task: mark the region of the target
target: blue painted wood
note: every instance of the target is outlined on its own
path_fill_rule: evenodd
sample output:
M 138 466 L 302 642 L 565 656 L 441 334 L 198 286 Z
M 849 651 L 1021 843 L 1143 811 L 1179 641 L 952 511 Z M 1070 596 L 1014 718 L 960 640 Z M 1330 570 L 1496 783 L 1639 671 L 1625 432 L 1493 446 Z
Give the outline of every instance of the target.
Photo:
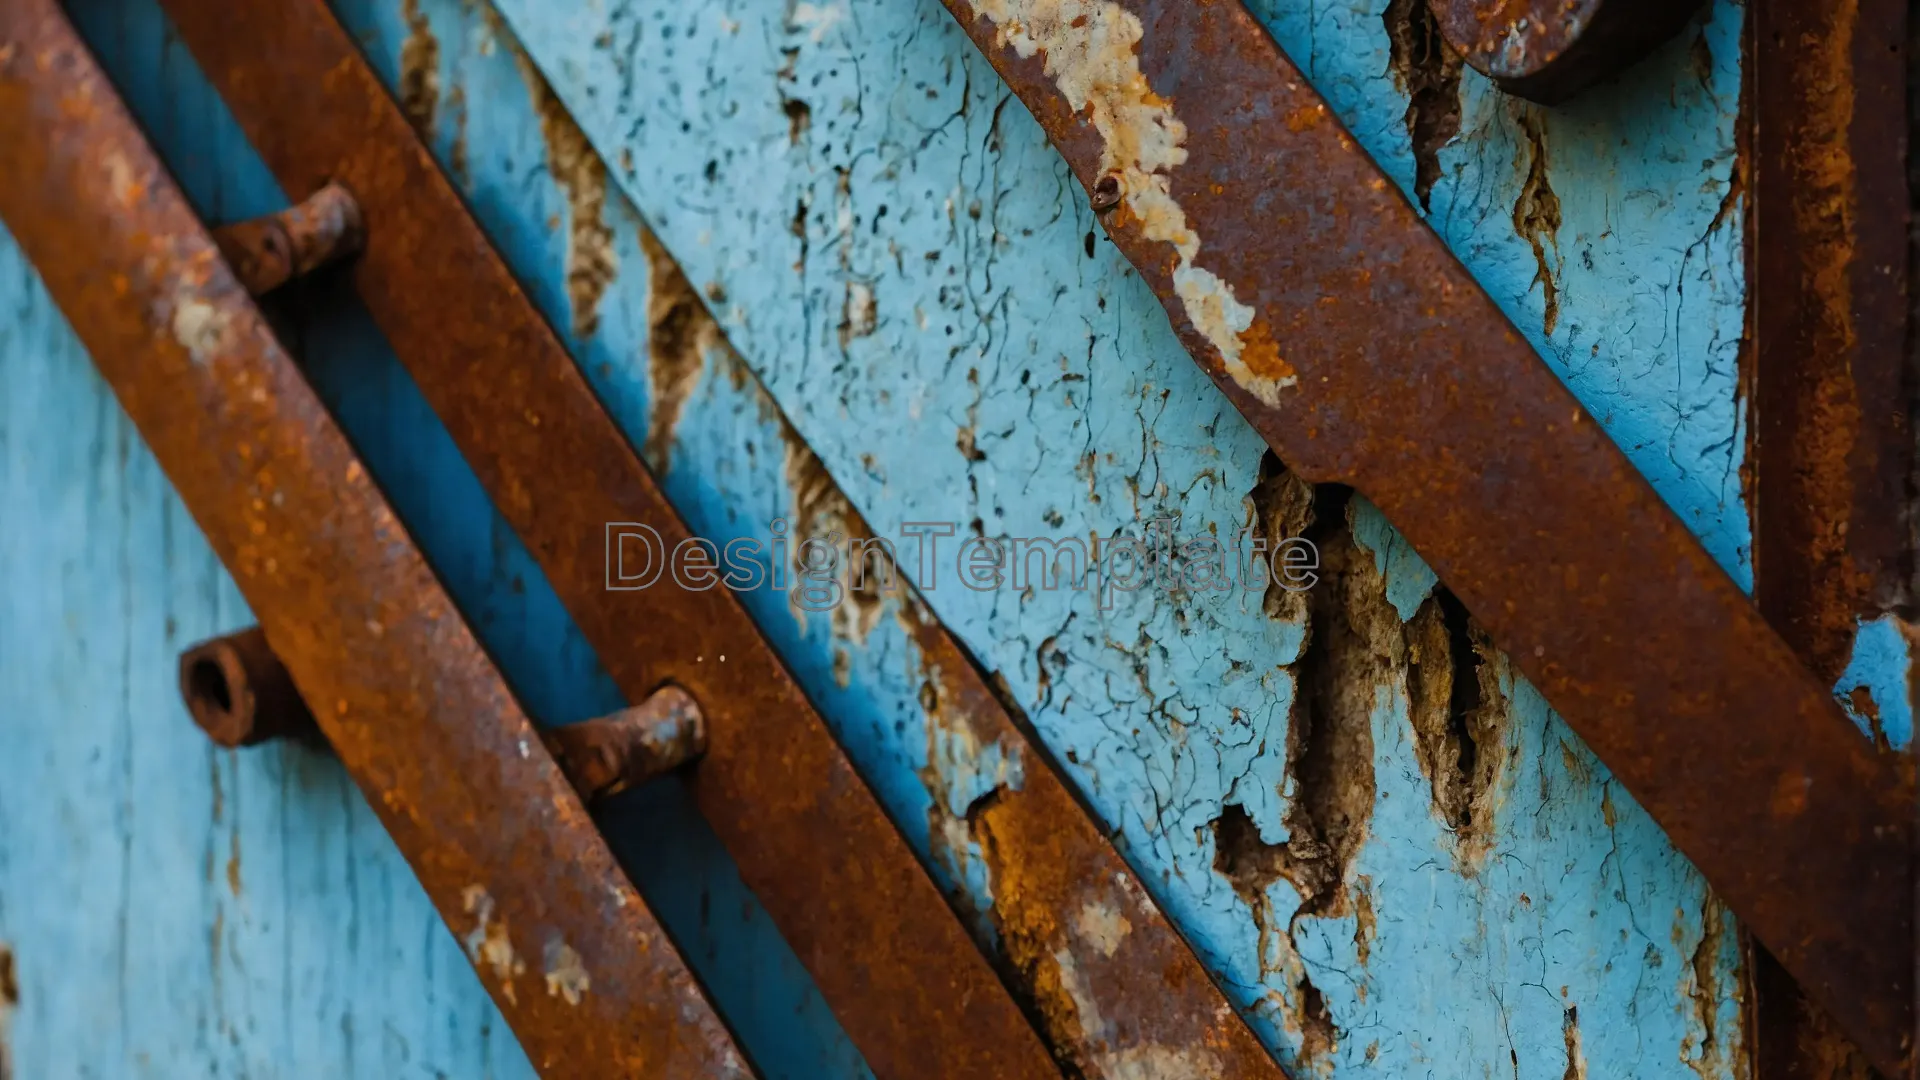
M 292 747 L 216 754 L 187 720 L 174 692 L 174 656 L 183 644 L 248 622 L 243 605 L 10 242 L 0 292 L 22 308 L 21 332 L 0 340 L 0 385 L 7 385 L 5 517 L 43 523 L 7 552 L 9 621 L 0 638 L 10 696 L 0 699 L 5 738 L 26 752 L 0 762 L 0 826 L 0 937 L 16 951 L 26 996 L 14 1029 L 20 1076 L 153 1075 L 530 1076 L 532 1071 L 397 853 L 335 762 Z M 315 383 L 529 709 L 543 723 L 583 720 L 622 703 L 526 553 L 493 511 L 443 430 L 362 312 L 337 286 L 302 286 L 303 317 L 289 329 Z M 628 795 L 603 815 L 610 841 L 768 1077 L 869 1075 L 680 786 L 671 780 Z M 79 3 L 72 12 L 182 184 L 211 221 L 250 216 L 285 202 L 152 4 Z M 100 857 L 80 860 L 62 849 L 68 834 L 35 806 L 88 815 Z M 122 1020 L 119 1040 L 91 1039 L 103 1013 Z M 44 763 L 90 756 L 101 767 L 44 772 Z M 99 598 L 78 611 L 69 598 L 98 578 Z M 94 725 L 62 724 L 77 707 Z M 509 160 L 499 162 L 512 183 L 525 179 Z M 87 567 L 66 552 L 99 550 Z M 167 987 L 158 1006 L 139 987 Z
M 1154 301 L 1094 230 L 1081 196 L 1028 118 L 933 2 L 731 0 L 692 8 L 650 0 L 544 5 L 504 0 L 499 7 L 780 407 L 879 534 L 898 538 L 909 521 L 945 521 L 992 536 L 1115 535 L 1167 514 L 1183 535 L 1234 535 L 1246 520 L 1262 447 L 1177 348 Z M 1368 839 L 1344 871 L 1345 909 L 1315 916 L 1284 880 L 1244 897 L 1216 868 L 1215 823 L 1234 806 L 1274 843 L 1301 791 L 1285 774 L 1285 720 L 1305 631 L 1299 618 L 1269 619 L 1257 598 L 1135 597 L 1104 611 L 1087 595 L 966 589 L 920 580 L 923 598 L 1005 683 L 1160 900 L 1282 1058 L 1308 1074 L 1380 1069 L 1391 1075 L 1738 1075 L 1746 1052 L 1735 928 L 1696 875 L 1532 691 L 1489 656 L 1503 709 L 1479 751 L 1499 762 L 1471 836 L 1441 820 L 1415 744 L 1404 659 L 1378 674 L 1368 756 L 1346 768 L 1372 778 Z M 1732 573 L 1747 577 L 1734 347 L 1742 303 L 1738 194 L 1730 180 L 1740 9 L 1724 3 L 1641 70 L 1578 107 L 1550 112 L 1509 104 L 1467 76 L 1461 136 L 1440 150 L 1433 214 L 1446 237 Z M 1413 174 L 1381 4 L 1299 3 L 1261 10 L 1358 134 L 1404 184 Z M 904 702 L 861 725 L 827 712 L 916 842 L 983 905 L 992 890 L 959 840 L 911 823 L 952 790 L 976 794 L 992 763 L 937 755 L 938 720 Z M 644 291 L 626 260 L 605 292 L 575 296 L 601 312 L 591 371 L 631 431 L 678 420 L 677 449 L 702 397 L 728 413 L 730 364 L 704 366 L 679 412 L 656 405 L 678 382 L 622 337 L 618 318 Z M 1351 526 L 1398 617 L 1414 615 L 1433 582 L 1377 513 L 1358 503 Z M 808 619 L 807 633 L 837 635 L 848 692 L 867 692 L 861 654 L 888 650 L 886 607 L 877 618 Z M 771 441 L 750 427 L 721 464 L 733 476 L 766 469 Z M 744 514 L 706 529 L 719 539 L 768 527 Z M 753 602 L 774 635 L 787 606 L 774 597 Z M 1547 327 L 1541 261 L 1555 290 L 1554 326 Z
M 375 817 L 335 762 L 293 745 L 236 753 L 215 750 L 185 716 L 175 689 L 177 651 L 189 643 L 251 622 L 243 602 L 15 246 L 0 234 L 0 521 L 0 597 L 0 743 L 0 943 L 14 954 L 21 999 L 9 1029 L 15 1077 L 32 1078 L 235 1076 L 526 1077 L 532 1070 Z

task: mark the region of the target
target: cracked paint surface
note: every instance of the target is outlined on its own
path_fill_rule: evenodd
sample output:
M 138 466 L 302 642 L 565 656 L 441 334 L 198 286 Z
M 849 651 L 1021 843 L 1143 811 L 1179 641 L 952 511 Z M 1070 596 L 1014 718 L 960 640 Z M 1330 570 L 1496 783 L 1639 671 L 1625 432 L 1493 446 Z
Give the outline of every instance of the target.
M 850 3 L 505 5 L 553 83 L 746 359 L 707 343 L 657 356 L 663 310 L 687 309 L 621 194 L 573 198 L 522 78 L 481 11 L 450 0 L 339 5 L 392 86 L 425 84 L 419 24 L 434 38 L 433 145 L 589 375 L 699 533 L 765 536 L 768 521 L 861 516 L 885 536 L 912 520 L 952 520 L 991 535 L 1112 535 L 1158 512 L 1229 535 L 1262 511 L 1263 449 L 1174 343 L 1156 303 L 1098 235 L 1076 185 L 937 4 Z M 1337 617 L 1281 596 L 1144 598 L 1105 612 L 1068 594 L 929 592 L 929 605 L 999 675 L 1160 899 L 1281 1056 L 1313 1073 L 1732 1076 L 1742 1049 L 1734 935 L 1690 871 L 1543 703 L 1495 657 L 1464 659 L 1429 572 L 1367 504 L 1354 500 L 1340 517 L 1350 538 L 1347 633 L 1335 670 L 1376 669 L 1358 688 L 1313 672 Z M 1745 559 L 1730 345 L 1738 324 L 1738 215 L 1724 219 L 1738 10 L 1722 3 L 1700 30 L 1712 61 L 1701 77 L 1694 49 L 1654 62 L 1624 89 L 1630 147 L 1601 138 L 1612 105 L 1540 114 L 1541 166 L 1517 111 L 1470 75 L 1460 78 L 1460 135 L 1445 138 L 1446 72 L 1416 80 L 1423 107 L 1410 119 L 1383 5 L 1313 2 L 1261 11 L 1357 135 L 1411 191 L 1425 170 L 1437 225 L 1530 336 L 1736 574 Z M 940 815 L 983 809 L 1010 773 L 942 728 L 898 600 L 884 595 L 842 617 L 803 619 L 782 596 L 755 594 L 748 604 L 943 886 L 984 912 L 995 884 L 975 833 L 938 843 Z M 494 521 L 452 573 L 477 577 L 490 638 L 528 621 L 509 676 L 542 716 L 565 714 L 595 673 L 571 629 L 539 614 L 533 568 Z M 1334 761 L 1355 762 L 1363 723 L 1370 799 L 1328 781 L 1325 747 L 1289 748 L 1303 675 L 1349 733 Z M 1300 861 L 1243 897 L 1219 859 L 1223 826 L 1263 859 Z M 609 281 L 578 290 L 568 243 L 596 212 L 609 232 Z M 341 1074 L 405 1075 L 390 1043 L 376 1068 L 362 1023 Z M 1153 1075 L 1177 1062 L 1145 1050 L 1104 1064 L 1113 1075 Z M 413 924 L 471 985 L 457 946 L 427 915 Z M 1659 214 L 1699 225 L 1684 253 L 1649 223 Z M 441 495 L 423 502 L 451 534 L 471 523 Z M 1453 725 L 1454 685 L 1492 687 Z M 1098 943 L 1119 924 L 1080 911 L 1073 926 Z M 1367 818 L 1357 843 L 1334 835 L 1335 809 Z M 1526 189 L 1537 170 L 1558 203 L 1556 222 Z M 861 1075 L 857 1057 L 840 1056 L 805 1075 Z M 725 953 L 751 932 L 731 926 L 702 947 Z M 430 454 L 409 468 L 425 484 L 449 468 Z M 1548 329 L 1541 273 L 1551 272 L 1557 315 Z M 249 866 L 282 844 L 249 839 Z M 1060 965 L 1069 998 L 1092 993 Z
M 1320 677 L 1346 732 L 1341 770 L 1371 769 L 1372 798 L 1288 771 L 1302 660 L 1313 666 L 1314 614 L 1241 594 L 1125 597 L 1109 611 L 1069 592 L 921 588 L 928 605 L 1004 683 L 1160 901 L 1282 1060 L 1314 1075 L 1361 1070 L 1462 1075 L 1737 1075 L 1744 1048 L 1735 935 L 1694 873 L 1540 699 L 1494 655 L 1463 662 L 1446 618 L 1432 613 L 1433 577 L 1366 502 L 1346 507 L 1356 575 L 1371 561 L 1384 599 L 1334 659 L 1370 673 L 1362 690 Z M 1155 301 L 1097 232 L 1079 187 L 938 4 L 845 0 L 805 13 L 774 0 L 679 6 L 653 0 L 540 6 L 509 0 L 500 9 L 781 410 L 879 535 L 899 536 L 906 521 L 950 521 L 987 536 L 1119 535 L 1166 514 L 1184 535 L 1233 535 L 1252 518 L 1264 449 L 1177 346 Z M 1437 227 L 1729 570 L 1747 575 L 1734 357 L 1742 290 L 1732 162 L 1739 8 L 1726 3 L 1601 101 L 1536 116 L 1461 73 L 1459 134 L 1438 140 L 1427 195 Z M 834 676 L 830 626 L 794 621 L 779 599 L 747 598 L 917 848 L 927 852 L 926 722 L 885 619 Z M 1419 178 L 1384 4 L 1301 3 L 1258 8 L 1363 143 L 1411 190 Z M 696 473 L 687 443 L 713 445 L 709 492 L 668 487 L 698 529 L 721 539 L 791 510 L 790 492 L 727 496 L 784 451 L 727 378 L 703 378 L 680 416 L 674 473 Z M 631 431 L 645 429 L 647 382 L 636 337 L 609 345 L 609 312 L 640 297 L 622 276 L 602 302 L 602 334 L 584 346 L 598 388 Z M 1315 870 L 1236 882 L 1220 868 L 1219 829 L 1234 821 L 1253 840 Z M 1473 683 L 1482 709 L 1421 735 L 1416 699 L 1441 700 L 1415 653 Z M 1421 132 L 1445 131 L 1444 77 L 1422 77 Z M 1339 834 L 1322 804 L 1366 814 L 1365 830 Z M 843 334 L 855 281 L 871 333 Z M 1542 264 L 1555 290 L 1555 323 L 1547 329 Z

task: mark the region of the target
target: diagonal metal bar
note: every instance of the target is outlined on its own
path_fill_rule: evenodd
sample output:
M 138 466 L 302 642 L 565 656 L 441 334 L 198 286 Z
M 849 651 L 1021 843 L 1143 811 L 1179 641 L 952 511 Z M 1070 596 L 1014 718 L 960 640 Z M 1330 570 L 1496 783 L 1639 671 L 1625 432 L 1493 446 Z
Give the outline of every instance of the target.
M 730 1036 L 607 847 L 496 670 L 354 454 L 217 250 L 53 0 L 15 0 L 0 6 L 0 212 L 263 624 L 327 736 L 455 933 L 533 1062 L 545 1077 L 745 1077 L 751 1075 Z
M 696 689 L 711 720 L 714 744 L 693 785 L 703 807 L 790 938 L 812 943 L 802 954 L 872 1067 L 883 1076 L 940 1072 L 934 1061 L 992 1063 L 997 1076 L 1030 1044 L 1004 1038 L 956 1011 L 956 1026 L 912 1024 L 901 986 L 974 975 L 945 950 L 965 947 L 944 936 L 915 945 L 902 932 L 948 934 L 948 923 L 912 922 L 877 938 L 872 931 L 922 899 L 921 873 L 897 870 L 909 858 L 862 787 L 832 774 L 847 765 L 741 609 L 717 594 L 607 592 L 599 528 L 610 519 L 651 523 L 674 545 L 686 534 L 636 455 L 591 395 L 574 364 L 523 296 L 404 120 L 319 4 L 287 4 L 235 26 L 224 16 L 218 42 L 208 40 L 214 4 L 183 0 L 173 5 L 187 38 L 286 187 L 304 193 L 325 176 L 349 181 L 377 234 L 409 236 L 406 248 L 371 245 L 355 280 L 373 313 L 502 505 L 540 478 L 588 488 L 576 498 L 549 500 L 512 518 L 608 667 L 633 695 L 668 677 Z M 1061 1063 L 1087 1077 L 1120 1076 L 1143 1053 L 1174 1054 L 1250 1080 L 1283 1075 L 1058 776 L 1040 766 L 969 824 L 993 854 L 995 935 L 983 943 Z M 945 630 L 928 617 L 913 622 L 942 721 L 967 741 L 1043 760 Z M 1132 930 L 1114 944 L 1092 944 L 1059 914 L 1091 907 L 1123 913 Z M 799 817 L 786 841 L 770 832 L 764 817 L 796 797 L 818 805 L 823 787 L 848 805 Z M 796 865 L 786 842 L 811 852 L 844 852 L 839 864 Z M 866 875 L 872 896 L 848 896 L 832 885 L 834 874 Z M 778 756 L 803 751 L 814 762 L 800 779 L 782 773 Z M 812 913 L 829 894 L 848 910 L 823 923 Z M 449 321 L 484 331 L 455 345 L 444 337 Z M 507 392 L 473 375 L 509 371 L 519 382 Z M 309 96 L 321 71 L 332 72 L 324 100 Z M 529 406 L 544 419 L 539 434 L 526 430 Z M 716 757 L 731 726 L 730 764 Z M 999 1000 L 963 986 L 961 999 Z M 741 730 L 747 716 L 762 726 L 756 737 Z M 398 147 L 406 168 L 383 164 Z M 403 301 L 405 296 L 435 298 L 427 308 Z M 768 685 L 745 685 L 764 671 Z
M 165 0 L 183 38 L 289 196 L 300 198 L 333 180 L 353 192 L 365 219 L 367 246 L 350 271 L 359 295 L 509 523 L 517 530 L 619 687 L 634 701 L 672 680 L 699 700 L 709 722 L 709 751 L 689 777 L 697 803 L 875 1073 L 884 1079 L 926 1076 L 1056 1077 L 1048 1050 L 744 610 L 726 590 L 688 591 L 669 582 L 645 591 L 609 591 L 606 546 L 610 523 L 637 523 L 655 530 L 666 553 L 690 537 L 686 528 L 362 57 L 321 0 Z M 1256 1063 L 1265 1056 L 1202 976 L 1200 1002 L 1187 1016 Z M 1198 964 L 1168 930 L 1167 936 L 1197 976 Z
M 1911 1031 L 1911 789 L 1856 733 L 1821 687 L 1532 350 L 1238 0 L 945 0 L 951 12 L 1042 124 L 1104 216 L 1106 229 L 1160 296 L 1189 351 L 1284 460 L 1308 479 L 1349 482 L 1376 502 L 1742 918 L 1890 1075 L 1904 1075 Z

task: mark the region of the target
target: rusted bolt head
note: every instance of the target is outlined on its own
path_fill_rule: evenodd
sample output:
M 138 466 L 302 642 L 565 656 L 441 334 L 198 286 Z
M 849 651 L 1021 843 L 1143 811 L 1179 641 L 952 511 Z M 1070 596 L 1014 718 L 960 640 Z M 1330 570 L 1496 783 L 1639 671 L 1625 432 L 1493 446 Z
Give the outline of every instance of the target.
M 1090 204 L 1095 213 L 1101 213 L 1114 209 L 1120 203 L 1123 193 L 1121 178 L 1117 172 L 1108 172 L 1096 180 L 1090 191 Z
M 685 690 L 668 685 L 636 705 L 605 717 L 547 730 L 541 735 L 546 746 L 584 801 L 603 799 L 689 763 L 703 754 L 707 745 L 706 721 L 697 703 Z
M 181 654 L 179 665 L 180 690 L 191 717 L 213 742 L 228 749 L 247 746 L 289 735 L 313 742 L 319 739 L 317 726 L 283 666 L 268 646 L 263 632 L 257 627 L 195 645 Z
M 1627 69 L 1680 30 L 1702 2 L 1697 0 L 1427 0 L 1443 39 L 1467 64 L 1493 80 L 1503 91 L 1547 105 L 1562 101 L 1594 83 Z

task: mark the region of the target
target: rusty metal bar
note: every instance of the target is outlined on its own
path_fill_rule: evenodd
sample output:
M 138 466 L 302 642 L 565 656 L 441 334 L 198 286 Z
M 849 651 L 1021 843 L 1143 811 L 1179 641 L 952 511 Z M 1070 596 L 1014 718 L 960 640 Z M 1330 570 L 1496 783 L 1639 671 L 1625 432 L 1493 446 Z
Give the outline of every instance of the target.
M 1861 739 L 1828 696 L 1331 113 L 1325 103 L 1238 0 L 945 0 L 955 17 L 1031 110 L 1089 191 L 1106 181 L 1121 191 L 1103 224 L 1161 298 L 1186 346 L 1283 459 L 1309 480 L 1348 482 L 1375 501 L 1742 918 L 1889 1075 L 1900 1075 L 1911 1048 L 1911 786 Z
M 703 809 L 813 973 L 872 1068 L 882 1076 L 940 1074 L 935 1053 L 970 1060 L 949 1045 L 1001 1038 L 955 1012 L 936 1029 L 910 1024 L 899 979 L 947 981 L 935 996 L 978 984 L 971 958 L 957 961 L 950 926 L 916 909 L 912 924 L 876 940 L 870 920 L 930 901 L 921 875 L 823 727 L 742 611 L 720 593 L 607 592 L 601 530 L 607 521 L 650 522 L 670 548 L 687 534 L 648 474 L 360 58 L 317 3 L 289 3 L 236 22 L 210 2 L 171 3 L 193 47 L 290 193 L 306 191 L 324 177 L 348 178 L 378 233 L 354 276 L 361 295 L 613 674 L 631 696 L 671 679 L 692 690 L 707 712 L 714 746 L 692 785 Z M 1033 767 L 1021 789 L 1005 791 L 976 827 L 991 830 L 995 898 L 996 964 L 1061 1063 L 1088 1077 L 1116 1076 L 1132 1052 L 1156 1048 L 1219 1064 L 1223 1075 L 1278 1080 L 1281 1073 L 1055 772 Z M 982 745 L 1021 746 L 1044 762 L 943 627 L 921 618 L 914 628 L 940 699 L 943 722 L 965 728 Z M 1094 947 L 1060 915 L 1092 903 L 1122 911 L 1133 929 L 1109 949 Z M 820 915 L 806 910 L 811 888 L 837 894 L 842 873 L 888 885 L 869 897 L 839 896 L 843 910 Z M 764 817 L 775 800 L 817 808 L 776 835 Z M 1063 963 L 1085 976 L 1087 1001 L 1076 999 L 1060 976 Z M 1018 1069 L 1037 1068 L 1023 1038 L 991 1053 L 1019 1056 Z M 564 477 L 570 497 L 525 500 Z M 845 861 L 796 867 L 794 850 Z M 301 77 L 334 72 L 324 97 Z M 822 790 L 843 792 L 831 814 L 819 803 Z M 449 324 L 473 329 L 456 343 L 445 337 Z M 938 942 L 924 952 L 903 931 Z M 407 236 L 405 245 L 382 246 L 389 233 Z M 488 372 L 503 373 L 489 393 Z
M 322 0 L 164 0 L 180 34 L 288 194 L 296 199 L 332 180 L 351 190 L 364 215 L 368 242 L 349 270 L 359 295 L 504 516 L 520 535 L 621 690 L 636 702 L 670 681 L 696 697 L 708 719 L 709 750 L 689 779 L 697 803 L 875 1074 L 884 1080 L 928 1076 L 1057 1077 L 1046 1048 L 749 617 L 726 589 L 694 593 L 668 585 L 645 591 L 608 591 L 604 549 L 609 523 L 645 523 L 672 549 L 690 534 L 374 75 Z
M 242 591 L 333 744 L 451 928 L 464 937 L 476 969 L 544 1077 L 749 1076 L 731 1039 L 538 740 L 501 678 L 339 432 L 248 298 L 53 0 L 15 0 L 0 6 L 0 212 Z
M 1759 0 L 1748 7 L 1743 165 L 1749 180 L 1747 251 L 1751 335 L 1747 359 L 1752 415 L 1749 455 L 1754 512 L 1755 600 L 1762 613 L 1824 685 L 1834 686 L 1849 662 L 1859 621 L 1907 608 L 1912 600 L 1914 443 L 1908 415 L 1914 400 L 1909 280 L 1908 63 L 1908 7 L 1902 0 Z M 1756 1070 L 1759 1080 L 1823 1080 L 1861 1053 L 1762 948 L 1754 956 Z M 1883 731 L 1873 741 L 1889 751 Z

